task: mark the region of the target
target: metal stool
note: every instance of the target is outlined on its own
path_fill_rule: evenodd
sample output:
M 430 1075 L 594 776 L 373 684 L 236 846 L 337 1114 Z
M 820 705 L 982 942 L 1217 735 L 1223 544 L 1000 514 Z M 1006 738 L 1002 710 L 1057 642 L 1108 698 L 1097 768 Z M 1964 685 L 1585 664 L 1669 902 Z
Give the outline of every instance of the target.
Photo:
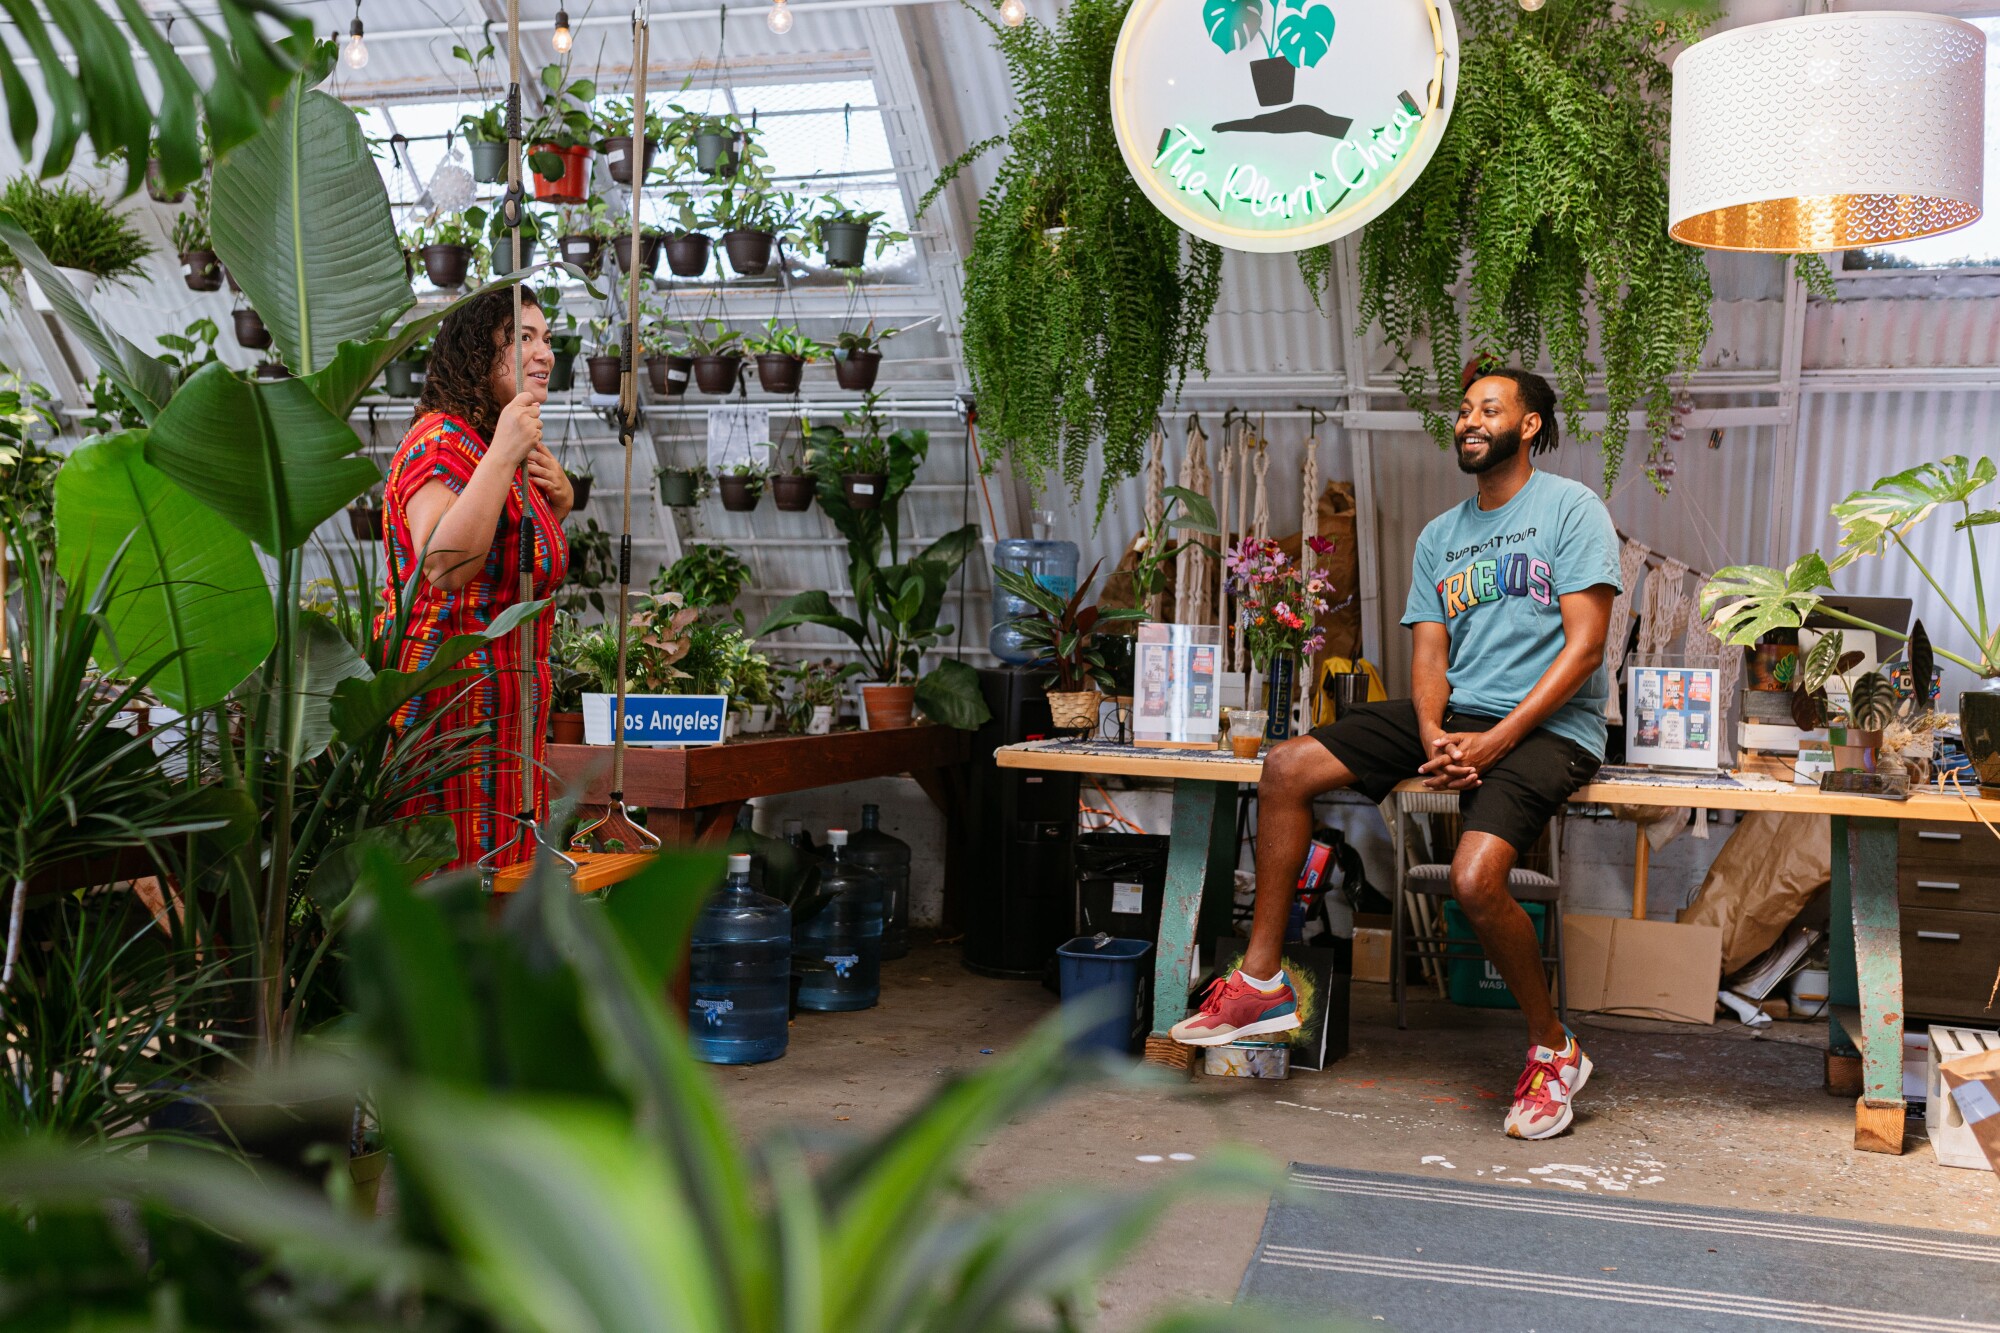
M 1397 884 L 1392 907 L 1391 982 L 1399 1030 L 1406 1027 L 1404 970 L 1407 897 L 1424 900 L 1420 907 L 1451 897 L 1449 861 L 1414 860 L 1423 850 L 1412 846 L 1408 827 L 1413 816 L 1458 815 L 1460 794 L 1453 792 L 1414 791 L 1393 793 Z M 1517 866 L 1509 874 L 1508 891 L 1517 902 L 1545 904 L 1545 946 L 1540 961 L 1554 968 L 1553 990 L 1560 1019 L 1567 1024 L 1561 921 L 1561 831 L 1563 816 L 1559 812 L 1529 856 L 1545 851 L 1547 872 Z M 1441 904 L 1434 913 L 1421 909 L 1418 914 L 1423 933 L 1411 936 L 1410 947 L 1422 960 L 1435 961 L 1441 978 L 1447 963 L 1459 960 L 1484 961 L 1486 956 L 1477 942 L 1450 941 L 1444 933 Z

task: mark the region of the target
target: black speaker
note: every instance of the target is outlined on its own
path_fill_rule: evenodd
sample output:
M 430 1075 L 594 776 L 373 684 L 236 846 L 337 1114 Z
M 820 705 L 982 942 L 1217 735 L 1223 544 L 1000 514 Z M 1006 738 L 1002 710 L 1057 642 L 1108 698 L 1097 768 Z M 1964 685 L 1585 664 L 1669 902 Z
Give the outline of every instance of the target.
M 976 733 L 971 765 L 966 887 L 962 897 L 965 966 L 986 976 L 1040 980 L 1056 949 L 1071 937 L 1074 915 L 1072 861 L 1080 783 L 1079 775 L 999 768 L 992 756 L 998 747 L 1055 734 L 1038 671 L 1024 668 L 992 668 L 979 671 L 982 692 L 994 717 Z

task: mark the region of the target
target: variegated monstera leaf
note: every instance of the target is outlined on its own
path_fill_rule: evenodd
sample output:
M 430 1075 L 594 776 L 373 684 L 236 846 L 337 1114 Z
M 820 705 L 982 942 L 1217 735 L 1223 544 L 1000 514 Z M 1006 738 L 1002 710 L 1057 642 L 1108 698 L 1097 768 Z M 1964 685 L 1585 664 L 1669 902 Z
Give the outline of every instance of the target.
M 1996 479 L 1996 464 L 1989 457 L 1972 460 L 1955 455 L 1877 480 L 1870 488 L 1854 492 L 1833 506 L 1831 511 L 1842 530 L 1841 549 L 1830 567 L 1837 570 L 1866 555 L 1880 555 L 1887 545 L 1930 516 L 1939 505 L 1966 503 L 1970 496 Z M 1992 514 L 1971 516 L 1957 526 L 1996 521 Z

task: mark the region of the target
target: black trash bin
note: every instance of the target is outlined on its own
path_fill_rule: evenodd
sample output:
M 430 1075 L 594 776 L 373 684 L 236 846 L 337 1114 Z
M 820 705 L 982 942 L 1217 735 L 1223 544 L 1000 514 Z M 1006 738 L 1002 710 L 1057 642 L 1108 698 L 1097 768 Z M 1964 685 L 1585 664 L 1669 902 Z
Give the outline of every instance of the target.
M 1170 839 L 1161 835 L 1096 832 L 1077 837 L 1074 850 L 1077 890 L 1077 935 L 1093 936 L 1101 932 L 1117 938 L 1156 940 L 1163 901 Z

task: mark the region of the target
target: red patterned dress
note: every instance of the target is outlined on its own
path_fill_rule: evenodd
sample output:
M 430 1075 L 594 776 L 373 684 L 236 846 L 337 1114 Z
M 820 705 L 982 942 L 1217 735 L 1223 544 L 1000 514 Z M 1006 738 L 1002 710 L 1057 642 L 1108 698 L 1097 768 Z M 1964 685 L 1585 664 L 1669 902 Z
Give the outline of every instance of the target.
M 395 714 L 392 725 L 400 734 L 417 725 L 435 726 L 441 734 L 481 725 L 488 729 L 477 743 L 483 760 L 406 806 L 406 815 L 447 813 L 456 826 L 458 857 L 453 866 L 468 866 L 514 835 L 519 801 L 522 688 L 532 689 L 535 811 L 538 819 L 547 816 L 545 739 L 551 694 L 550 645 L 554 615 L 547 610 L 532 621 L 532 672 L 522 669 L 522 631 L 509 632 L 459 663 L 483 674 L 414 697 Z M 439 644 L 454 635 L 479 632 L 519 601 L 519 544 L 522 482 L 517 481 L 509 496 L 483 569 L 461 589 L 449 592 L 418 578 L 407 636 L 395 666 L 408 672 L 429 663 Z M 391 462 L 385 488 L 386 603 L 392 608 L 419 560 L 409 527 L 407 504 L 432 479 L 462 493 L 487 445 L 465 421 L 435 412 L 413 424 Z M 567 570 L 567 542 L 544 493 L 528 482 L 536 535 L 535 598 L 550 597 L 563 581 Z M 529 859 L 529 845 L 510 847 L 499 864 Z

